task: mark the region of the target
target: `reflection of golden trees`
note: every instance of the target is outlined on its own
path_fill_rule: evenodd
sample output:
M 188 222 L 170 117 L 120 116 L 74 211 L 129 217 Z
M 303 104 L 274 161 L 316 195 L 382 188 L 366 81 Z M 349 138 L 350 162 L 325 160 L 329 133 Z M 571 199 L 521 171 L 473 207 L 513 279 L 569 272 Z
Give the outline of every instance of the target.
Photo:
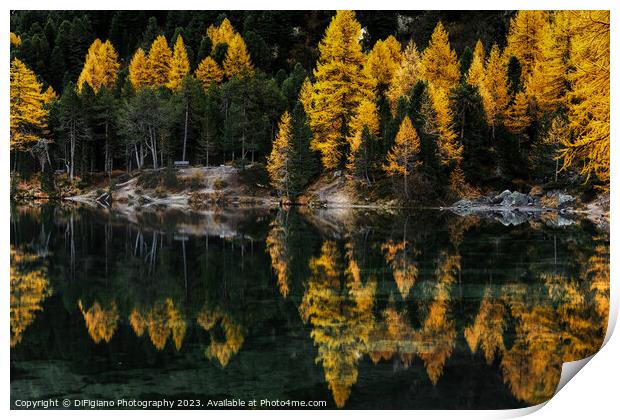
M 371 360 L 376 364 L 382 359 L 389 360 L 397 354 L 406 369 L 412 364 L 418 349 L 418 344 L 413 331 L 406 318 L 406 313 L 400 313 L 391 305 L 383 311 L 383 322 L 376 322 L 368 343 L 368 353 Z
M 22 340 L 23 334 L 27 327 L 32 324 L 35 318 L 35 313 L 42 310 L 42 302 L 52 294 L 45 267 L 40 265 L 40 258 L 36 255 L 15 248 L 11 245 L 10 254 L 10 318 L 11 336 L 10 343 L 12 348 Z
M 242 327 L 235 322 L 230 316 L 219 309 L 210 309 L 206 303 L 197 316 L 197 322 L 204 330 L 210 332 L 210 343 L 205 352 L 206 356 L 210 359 L 216 358 L 221 366 L 225 367 L 233 356 L 239 352 L 244 341 L 244 337 Z M 216 326 L 220 326 L 224 336 L 224 340 L 219 339 L 216 333 Z
M 607 326 L 609 313 L 610 285 L 609 244 L 599 245 L 595 248 L 594 255 L 589 258 L 583 271 L 582 278 L 588 279 L 590 283 L 590 290 L 593 294 L 593 298 L 596 312 L 602 319 L 602 325 Z
M 427 372 L 432 383 L 436 384 L 442 374 L 445 363 L 452 353 L 455 345 L 456 332 L 454 320 L 449 319 L 450 289 L 460 268 L 460 256 L 449 255 L 442 251 L 438 261 L 435 273 L 437 282 L 435 286 L 434 295 L 421 329 L 416 332 L 416 337 L 420 344 L 419 356 L 424 362 Z
M 504 355 L 501 362 L 504 380 L 509 386 L 514 396 L 520 400 L 533 404 L 538 404 L 548 400 L 554 393 L 561 374 L 562 359 L 558 350 L 560 326 L 556 323 L 554 307 L 538 302 L 532 302 L 532 297 L 526 287 L 517 287 L 510 289 L 509 306 L 513 316 L 517 320 L 516 331 L 516 338 L 512 347 Z
M 186 322 L 171 298 L 158 301 L 151 307 L 147 309 L 142 309 L 134 308 L 129 317 L 130 324 L 137 336 L 142 336 L 146 330 L 154 347 L 159 350 L 163 350 L 169 337 L 172 335 L 172 339 L 177 350 L 181 348 L 187 327 Z
M 283 297 L 288 296 L 289 290 L 288 278 L 289 274 L 290 258 L 287 245 L 287 229 L 284 223 L 282 213 L 278 215 L 271 224 L 271 228 L 266 239 L 267 249 L 271 258 L 272 267 L 276 275 L 279 290 Z
M 312 274 L 308 281 L 305 293 L 300 306 L 300 313 L 305 322 L 310 322 L 313 328 L 311 336 L 318 347 L 317 363 L 322 363 L 329 388 L 338 407 L 343 407 L 349 396 L 352 386 L 357 380 L 357 362 L 366 351 L 370 333 L 373 328 L 373 317 L 372 312 L 376 287 L 376 282 L 372 279 L 364 285 L 361 279 L 359 267 L 354 259 L 351 245 L 347 245 L 347 265 L 343 264 L 341 253 L 334 242 L 327 241 L 322 244 L 321 256 L 312 258 L 309 263 Z
M 418 254 L 416 248 L 408 249 L 408 241 L 404 241 L 394 242 L 390 240 L 381 246 L 387 264 L 391 267 L 394 279 L 403 299 L 407 297 L 411 288 L 414 284 L 416 280 L 418 272 L 417 264 L 410 260 Z
M 496 355 L 502 354 L 505 349 L 503 336 L 506 326 L 504 318 L 506 310 L 504 304 L 500 301 L 491 297 L 491 293 L 488 287 L 481 302 L 480 308 L 473 325 L 465 328 L 464 335 L 470 349 L 472 353 L 475 353 L 479 346 L 483 352 L 487 363 L 491 365 Z
M 119 318 L 119 313 L 116 305 L 113 301 L 106 310 L 96 300 L 94 303 L 88 310 L 85 310 L 81 301 L 78 301 L 79 308 L 83 315 L 88 332 L 94 342 L 98 343 L 102 341 L 109 342 L 117 329 Z

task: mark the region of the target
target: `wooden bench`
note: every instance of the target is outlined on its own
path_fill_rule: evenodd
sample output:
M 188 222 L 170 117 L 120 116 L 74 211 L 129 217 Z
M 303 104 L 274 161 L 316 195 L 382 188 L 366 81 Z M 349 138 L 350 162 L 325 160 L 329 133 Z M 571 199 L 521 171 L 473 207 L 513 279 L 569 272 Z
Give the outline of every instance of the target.
M 177 168 L 185 168 L 189 167 L 189 162 L 187 161 L 174 161 L 174 167 Z

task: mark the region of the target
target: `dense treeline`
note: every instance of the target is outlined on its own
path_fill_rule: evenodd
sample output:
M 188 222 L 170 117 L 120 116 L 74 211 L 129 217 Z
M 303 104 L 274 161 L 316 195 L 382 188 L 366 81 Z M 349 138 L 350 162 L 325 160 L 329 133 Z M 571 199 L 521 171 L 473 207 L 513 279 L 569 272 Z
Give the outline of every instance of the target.
M 86 179 L 93 172 L 168 167 L 177 159 L 198 165 L 266 163 L 275 190 L 291 199 L 324 171 L 344 170 L 358 185 L 382 191 L 391 184 L 404 199 L 473 195 L 490 188 L 522 187 L 542 183 L 609 185 L 609 13 L 588 11 L 454 12 L 215 12 L 159 12 L 133 11 L 99 12 L 21 11 L 11 15 L 11 154 L 13 170 L 24 177 L 41 170 L 41 185 L 53 188 L 52 170 L 65 170 L 72 181 L 76 176 Z

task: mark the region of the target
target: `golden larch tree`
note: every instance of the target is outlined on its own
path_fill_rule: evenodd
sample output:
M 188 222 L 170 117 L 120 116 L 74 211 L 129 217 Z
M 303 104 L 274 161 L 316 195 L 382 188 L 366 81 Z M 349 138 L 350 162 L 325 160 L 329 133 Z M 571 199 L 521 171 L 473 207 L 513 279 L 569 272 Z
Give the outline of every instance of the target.
M 120 66 L 117 53 L 109 40 L 103 42 L 97 38 L 91 45 L 86 56 L 84 65 L 77 82 L 78 91 L 80 91 L 85 83 L 89 84 L 96 94 L 102 87 L 112 88 L 116 82 Z
M 190 67 L 186 49 L 182 36 L 179 34 L 175 43 L 174 50 L 170 65 L 169 79 L 167 85 L 168 88 L 174 90 L 180 88 L 184 77 L 189 73 Z
M 486 63 L 482 89 L 480 91 L 487 121 L 492 129 L 492 136 L 495 137 L 495 127 L 502 123 L 504 117 L 509 103 L 508 86 L 508 78 L 505 66 L 498 46 L 494 44 L 490 52 Z
M 570 60 L 570 51 L 574 30 L 571 11 L 556 11 L 551 15 L 552 21 L 548 21 L 543 31 L 543 53 L 544 59 L 536 63 L 532 72 L 532 83 L 525 88 L 529 96 L 533 97 L 541 111 L 547 111 L 552 112 L 556 109 L 567 105 L 567 95 L 570 84 L 569 79 L 572 68 Z M 537 79 L 541 83 L 534 83 Z
M 387 157 L 387 161 L 383 168 L 386 173 L 390 175 L 396 175 L 403 176 L 403 183 L 405 196 L 408 196 L 407 181 L 407 177 L 412 174 L 415 169 L 419 164 L 420 140 L 417 132 L 408 116 L 405 116 L 401 124 L 395 140 L 395 144 L 389 152 Z
M 351 120 L 350 127 L 350 137 L 348 140 L 351 146 L 351 152 L 353 153 L 359 146 L 363 129 L 367 127 L 371 135 L 377 135 L 379 131 L 379 119 L 376 105 L 374 100 L 370 99 L 363 99 L 360 103 L 354 115 Z
M 365 58 L 361 48 L 361 27 L 353 11 L 338 11 L 331 21 L 319 46 L 320 57 L 314 72 L 316 80 L 313 86 L 312 106 L 309 115 L 313 136 L 310 147 L 320 153 L 323 166 L 329 171 L 343 164 L 348 153 L 347 137 L 350 132 L 349 124 L 361 100 L 372 96 L 372 83 L 363 70 Z
M 272 186 L 277 190 L 280 195 L 288 198 L 290 193 L 291 181 L 291 166 L 293 150 L 292 143 L 292 120 L 288 111 L 284 111 L 278 126 L 278 133 L 272 144 L 272 150 L 267 160 L 267 168 Z
M 31 144 L 36 142 L 39 137 L 47 131 L 47 120 L 48 112 L 45 107 L 45 100 L 42 90 L 42 86 L 33 71 L 28 68 L 23 62 L 16 58 L 11 62 L 10 71 L 10 146 L 12 150 L 24 151 L 28 150 Z
M 254 67 L 251 61 L 251 59 L 244 40 L 239 34 L 235 34 L 228 44 L 228 48 L 223 63 L 224 73 L 228 79 L 235 77 L 242 77 L 247 75 L 251 75 L 254 71 Z
M 573 138 L 566 141 L 563 146 L 562 154 L 564 161 L 563 168 L 568 168 L 574 163 L 581 164 L 581 173 L 588 177 L 595 174 L 602 182 L 609 182 L 610 177 L 610 11 L 579 11 L 574 13 L 574 26 L 575 34 L 571 47 L 571 57 L 576 69 L 569 77 L 573 88 L 569 110 L 569 120 Z
M 368 170 L 372 163 L 371 151 L 372 145 L 368 143 L 369 138 L 364 138 L 366 128 L 366 134 L 374 138 L 379 132 L 379 119 L 376 105 L 374 99 L 363 99 L 358 107 L 354 116 L 351 121 L 350 135 L 347 140 L 350 146 L 350 150 L 348 156 L 347 167 L 351 173 L 359 175 L 363 173 L 367 181 L 371 181 L 368 175 Z
M 548 17 L 548 12 L 540 10 L 519 10 L 515 17 L 511 19 L 507 41 L 505 57 L 515 56 L 519 61 L 521 65 L 521 81 L 524 85 L 528 78 L 531 74 L 537 62 L 544 60 L 543 45 L 543 33 Z
M 388 86 L 401 62 L 402 56 L 400 43 L 391 35 L 386 39 L 377 41 L 368 56 L 365 64 L 364 69 L 376 88 L 377 86 L 381 92 Z
M 530 126 L 532 121 L 531 119 L 529 110 L 530 106 L 529 99 L 524 92 L 518 92 L 513 102 L 509 107 L 505 121 L 506 126 L 513 134 L 521 134 Z
M 483 43 L 479 39 L 476 43 L 474 50 L 472 61 L 467 73 L 466 78 L 466 82 L 471 85 L 479 88 L 480 91 L 483 82 L 485 71 L 485 51 Z
M 43 103 L 48 104 L 58 99 L 58 95 L 55 91 L 51 85 L 48 87 L 43 94 Z
M 402 54 L 401 61 L 394 72 L 387 91 L 386 95 L 390 102 L 392 113 L 396 110 L 398 100 L 402 97 L 408 98 L 413 87 L 420 78 L 421 67 L 421 58 L 415 43 L 410 41 Z
M 195 77 L 202 85 L 205 90 L 213 83 L 219 84 L 223 79 L 223 71 L 214 59 L 210 57 L 207 57 L 202 60 L 198 66 L 195 72 Z
M 149 86 L 154 88 L 166 86 L 169 80 L 172 56 L 172 53 L 169 47 L 166 39 L 163 35 L 159 35 L 153 42 L 149 51 L 148 57 L 150 78 Z
M 432 109 L 434 112 L 434 117 L 431 122 L 435 125 L 430 131 L 438 135 L 438 140 L 439 152 L 441 160 L 444 165 L 448 165 L 451 163 L 460 163 L 462 159 L 463 146 L 459 143 L 457 135 L 454 130 L 454 116 L 452 104 L 448 92 L 444 89 L 433 85 L 429 85 L 429 94 L 431 101 Z
M 451 48 L 448 35 L 440 21 L 434 31 L 427 47 L 422 55 L 421 68 L 423 77 L 428 83 L 436 88 L 440 88 L 448 93 L 459 84 L 460 78 L 459 62 L 455 51 Z
M 13 32 L 10 32 L 10 44 L 13 46 L 17 46 L 21 45 L 21 37 Z
M 428 46 L 422 55 L 421 68 L 422 77 L 428 82 L 430 95 L 433 108 L 436 114 L 436 128 L 439 133 L 439 146 L 442 162 L 446 164 L 454 161 L 458 163 L 461 159 L 462 148 L 457 141 L 457 136 L 453 129 L 453 118 L 452 105 L 450 99 L 450 92 L 459 84 L 461 76 L 456 52 L 451 48 L 448 35 L 440 21 L 432 34 Z
M 299 92 L 298 99 L 303 106 L 304 110 L 308 115 L 311 111 L 312 107 L 313 90 L 313 86 L 309 78 L 310 77 L 306 77 L 301 87 Z
M 129 79 L 134 89 L 139 89 L 149 85 L 151 82 L 152 76 L 149 63 L 148 58 L 142 48 L 138 48 L 135 53 L 129 65 Z
M 228 19 L 225 17 L 219 26 L 210 25 L 207 30 L 207 34 L 210 39 L 212 43 L 212 49 L 211 53 L 214 52 L 218 44 L 229 44 L 236 33 L 232 25 Z

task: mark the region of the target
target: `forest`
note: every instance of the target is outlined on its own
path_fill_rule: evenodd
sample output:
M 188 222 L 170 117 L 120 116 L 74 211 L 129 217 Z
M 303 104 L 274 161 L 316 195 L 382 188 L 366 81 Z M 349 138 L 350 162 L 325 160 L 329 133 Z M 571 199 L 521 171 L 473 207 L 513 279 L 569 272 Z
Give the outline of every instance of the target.
M 12 11 L 11 16 L 10 114 L 11 190 L 34 185 L 54 197 L 61 182 L 87 188 L 96 175 L 106 175 L 110 188 L 119 174 L 158 171 L 174 174 L 176 161 L 194 166 L 233 166 L 268 180 L 272 193 L 291 202 L 321 178 L 343 174 L 356 189 L 373 198 L 397 197 L 403 203 L 426 203 L 478 196 L 492 190 L 514 189 L 526 192 L 537 184 L 592 195 L 609 190 L 610 15 L 608 11 L 495 11 L 484 12 L 392 11 L 168 11 Z

